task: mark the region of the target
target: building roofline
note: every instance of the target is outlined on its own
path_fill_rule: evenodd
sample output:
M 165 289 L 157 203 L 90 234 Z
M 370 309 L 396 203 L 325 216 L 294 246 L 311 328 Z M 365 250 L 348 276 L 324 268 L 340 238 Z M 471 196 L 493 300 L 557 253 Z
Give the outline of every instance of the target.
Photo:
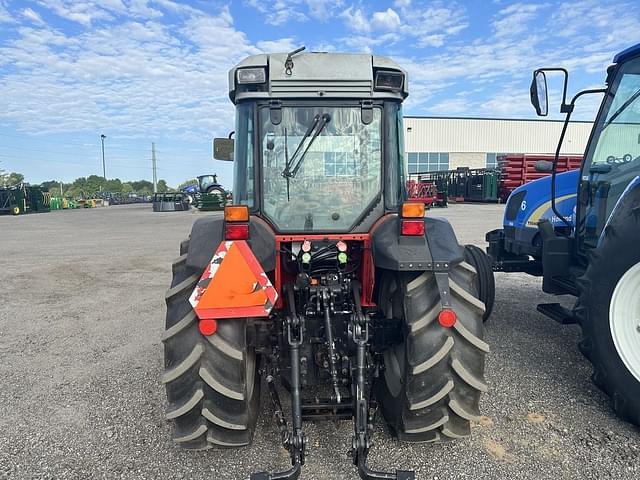
M 404 119 L 422 119 L 453 120 L 470 120 L 493 121 L 503 121 L 526 122 L 549 122 L 564 123 L 564 120 L 531 118 L 510 118 L 488 117 L 473 117 L 451 116 L 432 116 L 410 115 L 404 115 Z M 594 121 L 576 120 L 568 123 L 574 124 L 579 123 L 590 124 Z

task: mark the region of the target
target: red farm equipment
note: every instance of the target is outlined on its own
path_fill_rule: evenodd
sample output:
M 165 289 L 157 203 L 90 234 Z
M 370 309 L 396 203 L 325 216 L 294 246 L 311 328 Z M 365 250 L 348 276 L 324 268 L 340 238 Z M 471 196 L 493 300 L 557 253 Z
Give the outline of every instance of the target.
M 446 207 L 448 202 L 448 187 L 447 172 L 432 172 L 426 173 L 410 174 L 406 183 L 407 195 L 408 199 L 414 201 L 424 203 L 426 207 Z
M 536 170 L 536 163 L 539 161 L 553 161 L 555 156 L 549 155 L 509 154 L 498 157 L 498 165 L 501 173 L 499 193 L 499 197 L 502 202 L 506 201 L 513 190 L 531 181 L 536 180 L 551 175 L 551 172 L 543 172 Z M 557 173 L 578 169 L 580 168 L 582 160 L 582 156 L 560 156 L 556 165 Z
M 390 59 L 366 54 L 302 53 L 303 48 L 287 54 L 255 55 L 244 60 L 229 72 L 229 95 L 236 108 L 235 137 L 214 139 L 214 158 L 234 162 L 233 204 L 225 207 L 223 216 L 211 215 L 196 220 L 173 265 L 173 281 L 166 295 L 165 370 L 163 374 L 174 441 L 188 449 L 237 448 L 250 444 L 260 413 L 260 387 L 266 386 L 283 447 L 289 452 L 290 464 L 282 473 L 254 472 L 251 480 L 298 479 L 308 446 L 303 426 L 304 420 L 353 419 L 351 457 L 362 479 L 412 480 L 416 477 L 412 471 L 378 472 L 366 466 L 377 405 L 395 437 L 405 442 L 439 442 L 471 435 L 471 421 L 480 419 L 479 400 L 488 387 L 484 379 L 485 356 L 489 351 L 482 324 L 493 304 L 493 277 L 489 258 L 476 246 L 459 246 L 451 225 L 444 219 L 425 216 L 425 203 L 406 201 L 403 173 L 401 104 L 408 94 L 406 73 Z M 280 399 L 282 393 L 290 400 L 291 424 L 286 421 Z M 416 193 L 432 199 L 433 189 L 426 185 Z
M 438 201 L 438 192 L 435 183 L 422 180 L 419 176 L 413 178 L 409 178 L 406 183 L 408 200 L 424 203 L 426 207 L 431 207 Z

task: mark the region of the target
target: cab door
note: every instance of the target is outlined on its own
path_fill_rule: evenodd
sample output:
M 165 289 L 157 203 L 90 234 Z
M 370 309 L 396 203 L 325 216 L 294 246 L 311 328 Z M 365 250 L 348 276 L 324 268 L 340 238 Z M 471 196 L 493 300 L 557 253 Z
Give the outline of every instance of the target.
M 579 189 L 579 214 L 578 234 L 580 250 L 596 247 L 601 234 L 614 207 L 627 187 L 640 173 L 640 56 L 619 65 L 613 73 L 613 78 L 596 122 L 583 164 Z

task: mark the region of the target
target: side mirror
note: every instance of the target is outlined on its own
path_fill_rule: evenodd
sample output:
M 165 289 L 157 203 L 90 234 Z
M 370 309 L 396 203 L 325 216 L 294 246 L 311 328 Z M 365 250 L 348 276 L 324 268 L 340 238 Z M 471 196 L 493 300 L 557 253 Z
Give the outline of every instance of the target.
M 535 164 L 535 169 L 538 173 L 539 172 L 549 173 L 553 171 L 553 165 L 554 165 L 552 161 L 544 160 L 537 160 Z
M 535 109 L 538 116 L 547 116 L 548 112 L 548 99 L 546 77 L 544 72 L 537 69 L 534 73 L 530 89 L 531 102 Z
M 234 157 L 234 140 L 227 138 L 214 138 L 213 145 L 213 155 L 214 159 L 218 160 L 227 161 L 233 161 Z

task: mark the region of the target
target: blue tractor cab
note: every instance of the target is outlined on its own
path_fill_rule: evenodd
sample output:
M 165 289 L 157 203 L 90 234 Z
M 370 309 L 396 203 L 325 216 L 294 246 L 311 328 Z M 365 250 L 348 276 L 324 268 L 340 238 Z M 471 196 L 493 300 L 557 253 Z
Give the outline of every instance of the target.
M 572 310 L 553 302 L 538 305 L 539 311 L 562 324 L 579 324 L 584 335 L 579 348 L 593 364 L 595 383 L 614 399 L 613 408 L 623 418 L 640 426 L 640 283 L 640 43 L 617 54 L 607 71 L 606 88 L 584 90 L 578 93 L 567 103 L 568 72 L 562 68 L 544 68 L 535 70 L 530 90 L 532 103 L 539 116 L 548 114 L 546 73 L 560 73 L 564 75 L 563 101 L 560 110 L 566 117 L 553 162 L 539 162 L 538 170 L 551 172 L 551 176 L 526 184 L 513 191 L 507 202 L 502 229 L 487 233 L 488 249 L 494 272 L 522 272 L 543 277 L 542 291 L 550 294 L 575 296 L 578 300 Z M 577 99 L 586 94 L 605 94 L 588 142 L 580 170 L 557 174 L 556 167 L 564 136 Z
M 186 194 L 188 203 L 197 207 L 202 204 L 203 200 L 206 201 L 211 198 L 219 199 L 218 203 L 225 204 L 227 194 L 222 185 L 218 183 L 216 174 L 209 174 L 207 175 L 201 175 L 197 177 L 198 184 L 191 184 L 184 187 L 180 190 Z

